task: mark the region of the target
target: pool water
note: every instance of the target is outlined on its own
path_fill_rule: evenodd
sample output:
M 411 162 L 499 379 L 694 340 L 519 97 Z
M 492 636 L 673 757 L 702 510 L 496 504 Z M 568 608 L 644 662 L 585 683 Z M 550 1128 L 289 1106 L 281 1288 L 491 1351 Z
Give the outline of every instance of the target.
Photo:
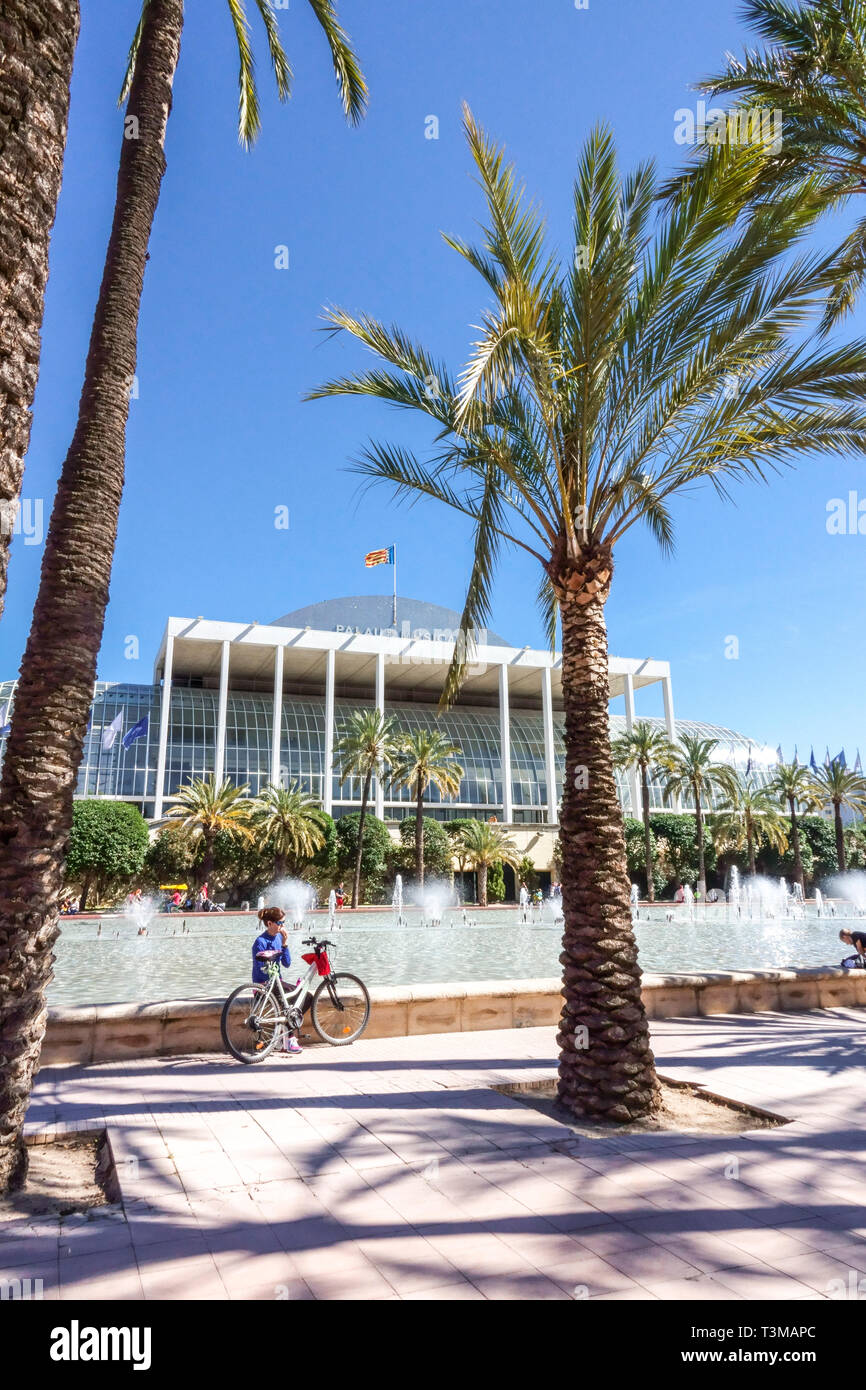
M 55 979 L 48 992 L 51 1005 L 77 1005 L 221 996 L 249 977 L 251 945 L 258 927 L 254 917 L 225 914 L 184 918 L 179 915 L 153 917 L 146 937 L 137 936 L 138 923 L 122 917 L 105 916 L 99 937 L 97 920 L 65 920 L 56 947 Z M 330 931 L 325 915 L 315 915 L 303 930 L 291 932 L 289 946 L 300 973 L 301 939 L 311 934 L 335 939 L 334 966 L 359 974 L 370 986 L 559 976 L 561 928 L 545 906 L 544 912 L 525 924 L 517 909 L 491 910 L 464 924 L 461 911 L 446 909 L 442 926 L 423 926 L 419 911 L 409 909 L 407 926 L 396 927 L 391 914 L 358 912 Z M 862 918 L 818 917 L 811 905 L 805 917 L 745 921 L 722 907 L 692 921 L 682 910 L 668 923 L 664 908 L 642 909 L 635 929 L 644 971 L 674 973 L 836 965 L 852 951 L 837 939 L 840 926 L 863 926 Z

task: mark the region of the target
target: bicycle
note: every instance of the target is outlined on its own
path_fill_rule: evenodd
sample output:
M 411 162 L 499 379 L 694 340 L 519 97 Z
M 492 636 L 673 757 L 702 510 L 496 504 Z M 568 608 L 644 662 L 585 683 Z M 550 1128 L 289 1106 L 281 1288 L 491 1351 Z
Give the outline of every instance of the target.
M 269 977 L 268 984 L 251 983 L 240 986 L 231 993 L 224 1003 L 221 1016 L 221 1035 L 226 1050 L 237 1060 L 245 1064 L 260 1063 L 272 1052 L 285 1031 L 296 1031 L 302 1027 L 307 1007 L 315 1031 L 321 1041 L 336 1046 L 345 1046 L 357 1040 L 366 1028 L 370 1013 L 370 995 L 364 983 L 352 973 L 333 971 L 328 951 L 334 942 L 309 938 L 301 943 L 314 949 L 301 957 L 308 966 L 307 974 L 293 989 L 287 992 L 280 975 L 279 952 L 275 950 L 264 966 Z

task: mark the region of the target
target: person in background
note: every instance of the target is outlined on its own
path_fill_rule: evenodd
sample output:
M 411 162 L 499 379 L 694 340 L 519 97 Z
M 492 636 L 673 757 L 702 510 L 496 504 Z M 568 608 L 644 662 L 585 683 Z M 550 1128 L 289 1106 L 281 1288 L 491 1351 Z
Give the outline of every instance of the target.
M 257 984 L 267 984 L 269 979 L 266 962 L 278 960 L 281 967 L 288 968 L 291 964 L 291 956 L 287 945 L 288 933 L 285 927 L 285 914 L 281 908 L 272 907 L 260 909 L 257 915 L 262 927 L 261 932 L 252 945 L 252 981 Z M 302 1050 L 295 1036 L 286 1030 L 283 1041 L 283 1051 L 297 1055 Z

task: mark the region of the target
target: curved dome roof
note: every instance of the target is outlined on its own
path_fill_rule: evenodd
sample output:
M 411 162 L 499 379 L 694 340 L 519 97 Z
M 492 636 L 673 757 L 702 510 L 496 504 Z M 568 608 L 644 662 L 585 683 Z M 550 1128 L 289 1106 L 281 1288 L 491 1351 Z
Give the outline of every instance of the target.
M 393 597 L 389 595 L 375 596 L 349 596 L 321 601 L 296 610 L 274 620 L 271 626 L 308 627 L 321 631 L 352 630 L 375 633 L 394 630 L 393 615 Z M 418 629 L 432 634 L 436 631 L 456 632 L 460 626 L 462 615 L 443 606 L 419 600 L 397 597 L 397 633 L 403 635 L 404 625 L 408 626 L 408 635 L 414 635 Z M 513 643 L 488 630 L 479 636 L 482 644 L 511 647 Z

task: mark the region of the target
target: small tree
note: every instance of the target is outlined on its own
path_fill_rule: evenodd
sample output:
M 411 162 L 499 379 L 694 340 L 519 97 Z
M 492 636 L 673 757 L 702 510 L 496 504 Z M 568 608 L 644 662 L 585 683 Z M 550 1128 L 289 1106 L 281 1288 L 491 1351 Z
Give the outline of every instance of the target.
M 455 851 L 453 842 L 442 823 L 430 817 L 423 817 L 423 856 L 426 875 L 450 878 L 452 871 L 452 859 Z M 405 817 L 400 824 L 400 846 L 393 858 L 395 869 L 405 873 L 412 873 L 416 867 L 416 852 L 415 847 L 416 825 L 414 817 Z
M 387 828 L 383 822 L 368 812 L 364 820 L 359 885 L 360 896 L 367 902 L 377 901 L 381 895 L 392 845 Z M 354 871 L 359 861 L 358 850 L 360 835 L 360 813 L 354 812 L 336 821 L 337 854 L 336 859 L 338 873 L 345 874 Z
M 498 860 L 491 867 L 488 874 L 487 887 L 487 895 L 489 900 L 495 903 L 504 901 L 506 890 L 503 865 L 502 861 Z
M 126 803 L 84 799 L 73 803 L 72 827 L 65 869 L 70 880 L 80 886 L 80 910 L 85 910 L 91 886 L 98 892 L 109 884 L 121 884 L 130 881 L 143 867 L 149 843 L 149 834 L 146 822 L 136 808 Z

